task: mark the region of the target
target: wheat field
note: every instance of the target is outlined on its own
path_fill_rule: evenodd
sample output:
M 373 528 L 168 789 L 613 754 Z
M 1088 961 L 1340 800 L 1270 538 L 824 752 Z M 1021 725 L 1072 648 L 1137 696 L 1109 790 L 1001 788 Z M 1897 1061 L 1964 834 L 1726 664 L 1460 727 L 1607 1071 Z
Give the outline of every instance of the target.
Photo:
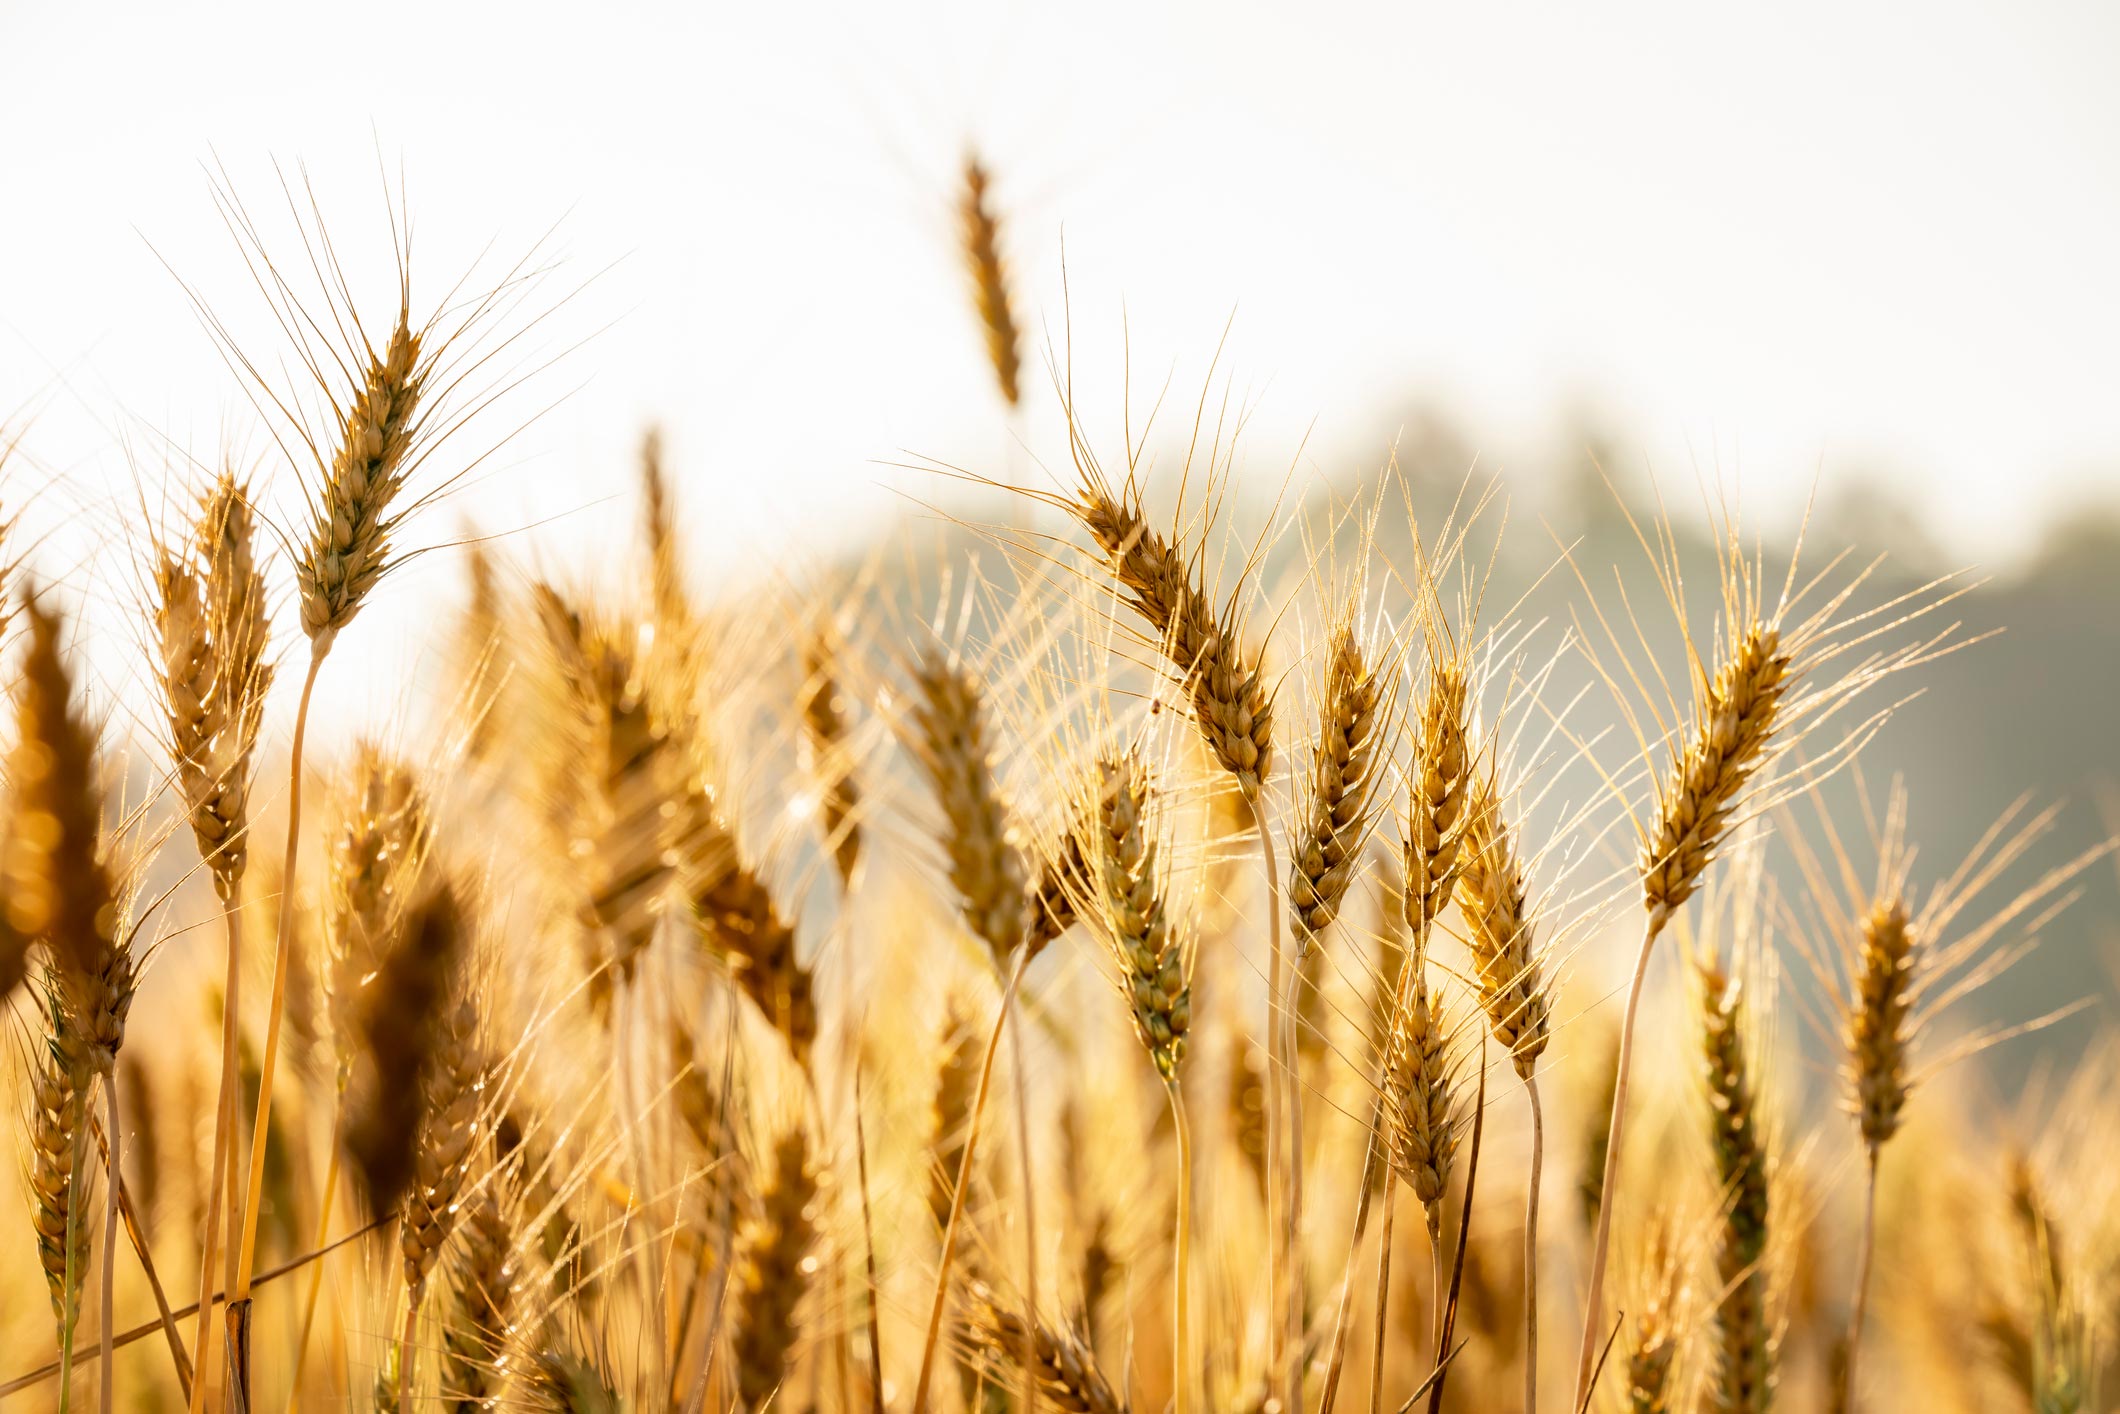
M 1715 486 L 1690 510 L 1628 510 L 1621 558 L 1511 519 L 1507 484 L 1472 467 L 1443 482 L 1389 466 L 1362 487 L 1260 491 L 1226 371 L 1120 408 L 1077 403 L 1064 313 L 1021 308 L 997 175 L 967 159 L 957 204 L 964 337 L 984 347 L 996 409 L 1056 406 L 1066 441 L 987 466 L 893 459 L 915 516 L 860 554 L 705 592 L 683 527 L 714 509 L 650 430 L 625 495 L 637 531 L 588 566 L 551 566 L 451 520 L 446 500 L 533 419 L 555 361 L 531 350 L 550 313 L 586 296 L 540 245 L 461 275 L 419 264 L 408 218 L 332 220 L 294 184 L 282 232 L 221 175 L 211 191 L 250 279 L 175 277 L 258 424 L 263 455 L 149 458 L 111 556 L 67 566 L 10 528 L 3 548 L 8 702 L 0 968 L 21 1202 L 0 1216 L 0 1405 L 53 1410 L 1110 1411 L 2104 1410 L 2120 1385 L 2120 1033 L 2092 997 L 2089 1042 L 2042 1053 L 2055 1013 L 1994 1018 L 1978 1000 L 2111 863 L 2107 845 L 2053 850 L 2059 800 L 2000 800 L 1970 855 L 1922 854 L 1924 783 L 1863 770 L 1934 663 L 1985 647 L 1961 622 L 1977 578 L 1905 579 L 1865 550 L 1767 544 Z M 437 674 L 376 734 L 310 734 L 312 704 L 364 670 L 362 613 L 432 555 L 460 582 L 422 626 Z M 116 692 L 78 645 L 87 613 L 121 614 L 136 653 Z M 2004 1044 L 2042 1067 L 2003 1101 L 1962 1079 Z M 1566 611 L 1534 610 L 1495 567 L 1524 554 Z M 345 275 L 339 252 L 365 240 L 396 265 L 395 288 Z M 227 312 L 262 301 L 280 347 L 237 336 Z M 33 494 L 23 426 L 0 500 Z

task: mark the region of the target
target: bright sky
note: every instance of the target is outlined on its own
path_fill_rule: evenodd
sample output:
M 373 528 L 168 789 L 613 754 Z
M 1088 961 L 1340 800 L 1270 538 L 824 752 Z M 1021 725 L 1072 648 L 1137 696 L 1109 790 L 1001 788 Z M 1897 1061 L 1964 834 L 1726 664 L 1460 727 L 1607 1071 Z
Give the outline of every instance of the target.
M 576 510 L 625 487 L 640 426 L 665 423 L 703 560 L 729 566 L 762 545 L 853 535 L 936 485 L 881 463 L 913 451 L 1007 471 L 1011 436 L 990 391 L 953 247 L 954 168 L 968 140 L 989 152 L 1030 316 L 1057 321 L 1063 227 L 1080 363 L 1114 427 L 1123 311 L 1141 382 L 1196 379 L 1233 309 L 1230 366 L 1257 401 L 1254 470 L 1277 477 L 1309 427 L 1317 464 L 1377 463 L 1395 411 L 1421 396 L 1457 413 L 1496 461 L 1550 444 L 1564 407 L 1599 405 L 1663 474 L 1706 464 L 1741 473 L 1748 498 L 1783 506 L 1813 475 L 1881 468 L 1920 499 L 1955 550 L 1992 559 L 2086 492 L 2111 503 L 2120 479 L 2120 9 L 2106 4 L 1471 5 L 785 5 L 225 6 L 205 20 L 182 7 L 1 3 L 0 411 L 27 415 L 28 483 L 63 476 L 63 508 L 132 494 L 121 441 L 269 446 L 156 252 L 277 358 L 201 170 L 216 153 L 261 214 L 277 200 L 270 159 L 306 163 L 377 320 L 391 300 L 377 154 L 407 175 L 427 299 L 489 238 L 517 250 L 557 220 L 576 296 L 553 334 L 602 330 L 541 387 L 562 402 L 460 506 L 488 529 L 561 518 L 530 537 L 539 555 L 587 560 L 631 509 Z M 1022 433 L 1041 456 L 1063 451 L 1045 410 Z

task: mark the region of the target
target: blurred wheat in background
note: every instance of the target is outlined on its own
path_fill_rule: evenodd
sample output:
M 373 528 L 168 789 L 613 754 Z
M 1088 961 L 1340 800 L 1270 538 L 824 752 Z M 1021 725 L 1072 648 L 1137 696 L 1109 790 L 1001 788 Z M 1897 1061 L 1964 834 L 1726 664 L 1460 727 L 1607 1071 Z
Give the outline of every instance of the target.
M 1342 475 L 1256 437 L 1253 396 L 1226 358 L 1174 375 L 1104 306 L 1034 302 L 1007 167 L 964 149 L 935 235 L 965 294 L 925 315 L 985 360 L 976 395 L 1010 437 L 986 459 L 875 447 L 910 513 L 854 542 L 709 575 L 697 536 L 737 488 L 644 426 L 636 466 L 581 469 L 634 523 L 553 552 L 462 508 L 598 358 L 599 285 L 534 231 L 447 269 L 415 236 L 425 196 L 386 170 L 380 202 L 330 202 L 298 164 L 201 182 L 235 259 L 166 269 L 244 416 L 209 451 L 131 420 L 113 440 L 127 476 L 87 557 L 37 525 L 40 500 L 76 497 L 25 414 L 0 438 L 0 639 L 9 711 L 0 830 L 0 978 L 20 1193 L 0 1272 L 0 1403 L 57 1410 L 1110 1411 L 1993 1409 L 2097 1412 L 2120 1392 L 2120 1078 L 2109 725 L 2111 533 L 2080 527 L 1997 577 L 1957 569 L 1823 478 L 1800 513 L 1756 516 L 1729 468 L 1649 478 L 1581 432 L 1533 517 L 1437 416 L 1413 415 Z M 367 638 L 410 628 L 418 667 L 395 677 Z M 1116 391 L 1075 374 L 1091 345 L 1124 348 Z M 2053 686 L 2043 717 L 2008 696 L 2029 677 Z M 339 705 L 353 693 L 391 705 L 356 729 Z

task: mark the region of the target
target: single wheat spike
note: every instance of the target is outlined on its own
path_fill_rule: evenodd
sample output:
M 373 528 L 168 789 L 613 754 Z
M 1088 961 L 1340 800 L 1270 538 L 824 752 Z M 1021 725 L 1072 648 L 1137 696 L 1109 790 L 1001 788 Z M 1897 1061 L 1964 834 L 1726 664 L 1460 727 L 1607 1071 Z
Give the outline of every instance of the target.
M 681 1120 L 711 1167 L 706 1180 L 710 1203 L 717 1207 L 723 1200 L 731 1201 L 748 1183 L 748 1168 L 729 1119 L 730 1098 L 721 1092 L 722 1073 L 719 1064 L 702 1064 L 689 1033 L 674 1021 L 670 1030 L 672 1076 L 671 1093 Z
M 25 604 L 30 626 L 29 643 L 18 668 L 15 698 L 17 738 L 7 771 L 15 792 L 15 817 L 7 836 L 6 907 L 12 927 L 48 948 L 82 1060 L 92 1074 L 109 1075 L 122 1042 L 136 983 L 131 950 L 119 941 L 119 901 L 113 880 L 99 848 L 104 801 L 96 762 L 96 733 L 81 709 L 72 673 L 60 648 L 62 623 L 33 598 Z
M 197 846 L 224 904 L 236 899 L 248 854 L 247 839 L 249 775 L 273 669 L 265 658 L 268 636 L 264 582 L 254 555 L 255 524 L 246 486 L 225 471 L 202 499 L 192 550 L 183 556 L 164 549 L 156 570 L 156 623 L 162 658 L 161 685 L 168 722 L 171 752 Z
M 338 632 L 351 622 L 389 563 L 390 538 L 399 518 L 390 512 L 410 470 L 406 456 L 418 429 L 416 418 L 427 370 L 421 359 L 420 336 L 409 329 L 409 311 L 402 303 L 394 331 L 383 353 L 370 352 L 361 387 L 341 412 L 338 447 L 314 507 L 314 525 L 295 562 L 302 624 L 316 655 L 327 652 Z
M 626 1406 L 609 1374 L 590 1361 L 575 1355 L 556 1340 L 541 1344 L 526 1362 L 523 1392 L 531 1408 L 543 1414 L 622 1414 Z
M 1746 630 L 1712 680 L 1703 684 L 1696 704 L 1694 732 L 1674 757 L 1668 777 L 1660 783 L 1655 827 L 1642 841 L 1638 864 L 1645 906 L 1654 914 L 1668 914 L 1689 898 L 1727 831 L 1742 790 L 1762 764 L 1791 675 L 1792 659 L 1775 627 L 1755 622 Z
M 38 1253 L 62 1347 L 77 1323 L 90 1255 L 92 1166 L 82 1166 L 80 1186 L 73 1181 L 86 1118 L 88 1071 L 54 987 L 46 1006 L 46 1028 L 36 1049 L 30 1085 L 30 1107 L 27 1129 L 31 1149 L 27 1177 Z
M 1774 1343 L 1768 1306 L 1769 1284 L 1765 1266 L 1770 1220 L 1768 1154 L 1757 1109 L 1745 1035 L 1741 989 L 1713 964 L 1700 968 L 1701 1038 L 1714 1165 L 1724 1205 L 1715 1245 L 1715 1262 L 1722 1295 L 1713 1313 L 1715 1365 L 1708 1399 L 1716 1414 L 1758 1414 L 1769 1406 L 1773 1389 Z
M 1198 561 L 1148 525 L 1138 489 L 1131 481 L 1116 493 L 1097 475 L 1087 475 L 1077 497 L 1065 503 L 1102 549 L 1124 601 L 1148 623 L 1191 699 L 1195 721 L 1216 761 L 1235 778 L 1247 802 L 1255 802 L 1270 766 L 1274 702 L 1255 657 L 1243 648 L 1241 608 L 1235 598 L 1218 611 L 1200 581 Z
M 737 983 L 787 1041 L 797 1060 L 805 1064 L 818 1030 L 811 972 L 799 961 L 794 924 L 784 918 L 765 879 L 743 857 L 735 837 L 720 814 L 714 790 L 695 778 L 686 785 L 675 806 L 682 825 L 674 855 L 683 895 L 704 943 L 731 971 Z
M 1475 989 L 1497 1042 L 1509 1053 L 1520 1077 L 1530 1080 L 1550 1035 L 1550 1001 L 1534 949 L 1522 867 L 1491 778 L 1477 786 L 1466 824 L 1456 894 L 1475 968 Z
M 806 769 L 819 791 L 820 818 L 843 886 L 850 883 L 863 843 L 859 824 L 860 790 L 853 776 L 847 703 L 834 670 L 834 655 L 829 641 L 819 632 L 806 639 L 802 659 L 803 679 L 798 702 Z
M 989 174 L 977 156 L 967 156 L 963 171 L 963 191 L 960 200 L 960 234 L 964 256 L 971 279 L 977 312 L 985 336 L 988 355 L 1005 401 L 1013 408 L 1020 400 L 1020 359 L 1018 330 L 1011 304 L 1006 268 L 1001 254 L 999 220 L 989 199 Z
M 1041 1401 L 1069 1414 L 1123 1414 L 1127 1407 L 1103 1376 L 1086 1341 L 1039 1318 L 1026 1318 L 1022 1311 L 1002 1305 L 994 1290 L 982 1283 L 970 1289 L 965 1329 L 976 1354 L 997 1387 L 1010 1377 L 1028 1349 Z
M 429 1065 L 424 1115 L 398 1238 L 409 1305 L 417 1309 L 440 1251 L 458 1221 L 460 1197 L 481 1130 L 483 1071 L 477 1035 L 479 1013 L 468 995 L 451 1007 L 439 1031 L 437 1047 Z
M 643 437 L 640 462 L 643 494 L 643 528 L 649 554 L 650 594 L 658 636 L 678 640 L 677 647 L 692 636 L 695 622 L 685 582 L 682 544 L 676 526 L 676 507 L 664 466 L 660 431 L 652 428 Z
M 459 1252 L 453 1275 L 454 1310 L 445 1334 L 444 1394 L 453 1414 L 473 1414 L 500 1407 L 511 1370 L 510 1343 L 516 1308 L 517 1268 L 510 1211 L 496 1175 L 465 1203 L 459 1221 Z
M 1092 823 L 1079 820 L 1048 843 L 1032 897 L 1029 947 L 1034 957 L 1077 921 L 1076 893 L 1084 887 L 1089 875 L 1081 844 Z
M 982 687 L 967 666 L 937 654 L 918 666 L 914 675 L 917 696 L 913 712 L 915 754 L 946 821 L 943 842 L 950 884 L 956 892 L 967 928 L 987 945 L 998 965 L 1025 939 L 1030 918 L 1027 867 L 1007 806 L 999 794 Z
M 739 1236 L 731 1301 L 735 1303 L 732 1349 L 738 1391 L 745 1405 L 758 1410 L 782 1386 L 798 1336 L 796 1309 L 815 1278 L 812 1254 L 818 1235 L 815 1209 L 819 1184 L 811 1164 L 807 1137 L 797 1125 L 776 1144 L 771 1177 Z
M 356 749 L 329 861 L 327 1003 L 338 1059 L 338 1083 L 343 1089 L 354 1062 L 359 1039 L 362 996 L 394 943 L 406 907 L 417 898 L 430 830 L 427 801 L 413 770 L 368 742 Z
M 1406 962 L 1385 1042 L 1383 1105 L 1383 1130 L 1392 1171 L 1411 1187 L 1422 1204 L 1431 1238 L 1440 1236 L 1442 1205 L 1447 1194 L 1459 1136 L 1460 1119 L 1447 1022 L 1429 987 L 1425 948 L 1417 942 Z
M 977 1087 L 981 1056 L 981 1037 L 977 1027 L 953 996 L 947 1006 L 941 1039 L 930 1123 L 928 1204 L 938 1229 L 946 1225 L 952 1205 L 955 1180 L 963 1158 L 970 1112 Z
M 1627 1339 L 1621 1406 L 1629 1414 L 1668 1414 L 1676 1408 L 1681 1392 L 1677 1363 L 1689 1320 L 1684 1261 L 1668 1230 L 1660 1225 L 1652 1234 L 1642 1288 L 1633 1308 Z
M 535 589 L 537 615 L 556 660 L 572 707 L 571 738 L 561 749 L 580 752 L 553 763 L 563 782 L 566 871 L 580 882 L 583 935 L 603 951 L 591 959 L 599 1001 L 607 989 L 606 966 L 629 979 L 654 931 L 677 866 L 672 835 L 682 817 L 669 807 L 684 770 L 682 751 L 652 696 L 644 657 L 619 629 L 590 623 L 547 584 Z
M 1100 760 L 1099 837 L 1085 846 L 1084 853 L 1096 861 L 1090 880 L 1097 890 L 1096 915 L 1120 971 L 1120 981 L 1137 1034 L 1160 1075 L 1173 1080 L 1186 1052 L 1191 1019 L 1191 994 L 1184 954 L 1167 919 L 1157 861 L 1157 843 L 1149 832 L 1150 792 L 1147 768 L 1137 755 L 1125 753 Z
M 1371 825 L 1370 806 L 1382 706 L 1378 682 L 1350 616 L 1343 616 L 1332 634 L 1321 695 L 1318 734 L 1307 791 L 1298 813 L 1299 828 L 1291 847 L 1290 901 L 1296 916 L 1311 934 L 1331 924 L 1355 875 Z
M 488 762 L 504 737 L 510 674 L 509 644 L 503 630 L 504 599 L 493 555 L 484 541 L 467 532 L 463 553 L 467 596 L 455 632 L 453 660 L 462 701 L 473 711 L 464 739 L 464 750 L 474 761 Z
M 1413 933 L 1422 939 L 1451 896 L 1456 881 L 1465 822 L 1471 763 L 1467 736 L 1468 682 L 1462 664 L 1452 657 L 1431 660 L 1428 686 L 1420 710 L 1410 779 L 1405 854 L 1405 917 Z
M 418 1140 L 430 1090 L 428 1079 L 447 1037 L 447 1006 L 459 955 L 465 947 L 465 924 L 455 886 L 445 881 L 433 885 L 408 916 L 392 948 L 366 989 L 358 1019 L 359 1059 L 349 1097 L 344 1141 L 355 1175 L 361 1179 L 372 1211 L 378 1217 L 395 1211 L 420 1171 Z
M 1862 923 L 1856 994 L 1846 1016 L 1847 1042 L 1853 1061 L 1853 1097 L 1865 1143 L 1875 1148 L 1896 1134 L 1910 1086 L 1908 1063 L 1910 993 L 1917 943 L 1904 903 L 1894 898 L 1877 901 Z

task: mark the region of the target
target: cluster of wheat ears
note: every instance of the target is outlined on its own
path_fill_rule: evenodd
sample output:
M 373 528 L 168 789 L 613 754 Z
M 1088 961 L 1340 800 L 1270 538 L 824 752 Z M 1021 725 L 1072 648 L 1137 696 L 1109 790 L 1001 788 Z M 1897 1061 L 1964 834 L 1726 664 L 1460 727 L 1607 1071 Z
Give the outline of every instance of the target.
M 417 321 L 406 241 L 381 323 L 357 301 L 312 204 L 291 203 L 315 292 L 300 296 L 228 188 L 215 190 L 292 357 L 246 357 L 200 295 L 201 317 L 286 454 L 278 512 L 242 471 L 185 464 L 136 545 L 139 635 L 158 702 L 126 746 L 85 686 L 68 591 L 12 555 L 0 978 L 18 1040 L 27 1217 L 7 1250 L 42 1276 L 0 1287 L 0 1401 L 174 1409 L 930 1410 L 1223 1411 L 1875 1408 L 2091 1410 L 2120 1302 L 2114 1044 L 2102 1041 L 2027 1126 L 1923 1086 L 1941 1066 L 2017 1028 L 1929 1031 L 1939 1014 L 2022 956 L 2100 850 L 2020 879 L 2054 812 L 2013 806 L 1955 869 L 1915 868 L 1919 820 L 1896 785 L 1848 843 L 1812 801 L 1887 721 L 1901 675 L 1958 646 L 1952 581 L 1879 593 L 1873 562 L 1774 566 L 1718 520 L 1711 624 L 1688 602 L 1668 521 L 1635 532 L 1653 593 L 1555 551 L 1580 607 L 1557 636 L 1486 600 L 1503 519 L 1494 488 L 1471 480 L 1425 525 L 1404 482 L 1235 535 L 1236 410 L 1204 394 L 1152 499 L 1147 428 L 1125 427 L 1122 467 L 1101 461 L 1057 359 L 1068 458 L 1043 490 L 965 471 L 1012 511 L 918 573 L 910 611 L 867 573 L 797 575 L 707 599 L 689 584 L 677 481 L 651 437 L 640 465 L 643 534 L 616 589 L 568 586 L 473 538 L 434 729 L 324 747 L 305 734 L 333 650 L 409 556 L 403 532 L 493 444 L 465 431 L 525 376 L 517 349 L 547 268 L 534 257 Z M 976 161 L 963 171 L 961 245 L 1003 403 L 1030 396 L 992 187 Z M 1585 666 L 1618 726 L 1594 732 L 1553 687 L 1563 659 Z M 1294 589 L 1267 584 L 1267 551 L 1294 526 L 1304 542 Z M 1840 1108 L 1799 1104 L 1802 1059 L 1831 1064 Z M 268 693 L 299 679 L 290 741 L 266 740 Z M 128 805 L 115 760 L 152 753 L 154 786 Z M 1588 803 L 1548 803 L 1553 776 L 1591 766 Z M 1404 512 L 1410 558 L 1380 549 L 1379 517 Z M 1649 603 L 1675 618 L 1677 656 L 1652 649 Z

